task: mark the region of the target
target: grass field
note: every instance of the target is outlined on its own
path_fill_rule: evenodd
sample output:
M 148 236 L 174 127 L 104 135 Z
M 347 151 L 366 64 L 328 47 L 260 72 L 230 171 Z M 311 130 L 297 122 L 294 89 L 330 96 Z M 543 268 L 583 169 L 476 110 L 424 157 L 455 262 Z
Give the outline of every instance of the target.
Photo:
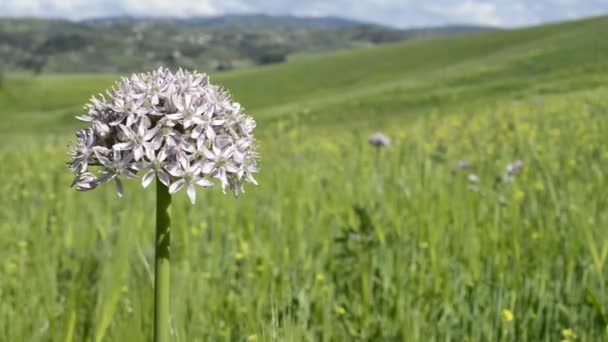
M 195 207 L 179 192 L 173 206 L 172 327 L 175 341 L 602 341 L 608 339 L 608 283 L 605 276 L 608 247 L 608 44 L 602 33 L 608 31 L 608 17 L 528 29 L 441 39 L 418 40 L 394 45 L 299 59 L 282 65 L 212 75 L 212 79 L 225 85 L 259 122 L 258 133 L 262 156 L 259 184 L 237 200 L 214 189 L 200 193 Z M 67 145 L 79 123 L 73 118 L 91 94 L 100 92 L 117 79 L 118 75 L 47 75 L 39 77 L 8 74 L 0 91 L 0 192 L 0 341 L 145 341 L 151 338 L 154 191 L 142 191 L 137 183 L 128 184 L 125 197 L 118 199 L 112 185 L 84 194 L 68 188 L 72 178 L 66 168 Z M 391 147 L 376 151 L 365 140 L 377 128 L 392 137 Z M 519 159 L 525 164 L 520 174 L 505 176 L 506 166 Z M 466 159 L 473 165 L 468 169 L 458 169 L 458 161 Z

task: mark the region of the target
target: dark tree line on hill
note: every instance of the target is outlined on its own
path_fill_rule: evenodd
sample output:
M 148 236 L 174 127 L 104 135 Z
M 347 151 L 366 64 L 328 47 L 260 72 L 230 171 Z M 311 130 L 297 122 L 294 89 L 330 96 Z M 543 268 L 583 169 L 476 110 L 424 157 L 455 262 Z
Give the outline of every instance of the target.
M 60 20 L 28 19 L 0 19 L 0 68 L 9 71 L 30 71 L 36 74 L 44 72 L 129 72 L 152 68 L 159 65 L 190 68 L 218 70 L 226 70 L 251 65 L 259 65 L 285 62 L 291 54 L 324 52 L 399 41 L 421 36 L 457 34 L 478 31 L 484 29 L 472 27 L 402 30 L 336 18 L 305 18 L 255 16 L 230 16 L 208 19 L 153 19 L 111 18 L 80 22 Z

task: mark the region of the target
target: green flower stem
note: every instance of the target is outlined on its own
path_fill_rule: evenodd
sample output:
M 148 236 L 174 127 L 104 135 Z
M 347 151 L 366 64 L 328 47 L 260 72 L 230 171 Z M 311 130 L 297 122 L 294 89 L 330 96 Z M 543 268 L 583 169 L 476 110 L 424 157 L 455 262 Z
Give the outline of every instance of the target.
M 155 305 L 154 320 L 154 342 L 168 342 L 170 334 L 170 324 L 169 320 L 170 312 L 170 227 L 171 223 L 170 214 L 171 195 L 170 195 L 167 187 L 157 178 L 157 196 L 156 227 L 155 250 L 155 281 L 154 292 L 155 296 L 154 301 Z

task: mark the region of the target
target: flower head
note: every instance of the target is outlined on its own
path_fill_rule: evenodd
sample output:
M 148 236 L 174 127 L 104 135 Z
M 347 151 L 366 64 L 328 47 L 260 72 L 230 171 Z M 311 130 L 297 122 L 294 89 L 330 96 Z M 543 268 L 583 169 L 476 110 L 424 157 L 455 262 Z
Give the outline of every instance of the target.
M 508 164 L 506 167 L 506 172 L 507 176 L 513 176 L 519 174 L 523 168 L 524 164 L 523 161 L 519 160 L 517 160 L 512 163 Z
M 373 146 L 378 148 L 390 146 L 390 138 L 382 133 L 378 132 L 377 132 L 375 133 L 374 133 L 368 137 L 368 143 Z
M 147 187 L 156 176 L 173 193 L 185 188 L 193 204 L 196 197 L 195 185 L 206 187 L 214 185 L 212 179 L 218 179 L 223 190 L 229 187 L 237 194 L 242 191 L 244 181 L 256 184 L 253 174 L 257 173 L 258 154 L 255 150 L 255 141 L 252 134 L 256 121 L 243 113 L 240 104 L 233 102 L 226 90 L 210 83 L 207 75 L 183 70 L 173 73 L 163 67 L 155 71 L 124 78 L 104 95 L 93 97 L 85 108 L 86 114 L 77 118 L 82 121 L 90 123 L 90 127 L 76 132 L 77 140 L 70 149 L 71 161 L 68 168 L 76 175 L 72 184 L 80 191 L 91 190 L 101 183 L 112 180 L 116 181 L 119 197 L 123 192 L 121 178 L 142 178 L 142 186 Z M 98 166 L 97 172 L 89 169 Z
M 514 315 L 512 311 L 508 309 L 503 309 L 501 312 L 501 318 L 503 321 L 504 322 L 510 322 L 514 320 Z
M 569 329 L 563 329 L 562 332 L 563 341 L 569 342 L 572 341 L 576 340 L 578 337 L 572 329 L 568 328 Z
M 472 164 L 469 160 L 463 159 L 458 161 L 457 165 L 459 169 L 467 169 L 471 167 L 472 165 Z

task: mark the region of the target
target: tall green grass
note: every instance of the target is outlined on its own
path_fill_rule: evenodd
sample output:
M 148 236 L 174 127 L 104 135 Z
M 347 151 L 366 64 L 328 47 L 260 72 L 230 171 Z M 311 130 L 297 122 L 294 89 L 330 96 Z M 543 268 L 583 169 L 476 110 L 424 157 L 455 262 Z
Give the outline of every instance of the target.
M 571 328 L 584 340 L 604 340 L 608 315 L 604 273 L 608 248 L 605 171 L 608 161 L 605 89 L 561 98 L 551 97 L 502 104 L 470 116 L 466 107 L 436 113 L 389 131 L 394 146 L 378 152 L 366 144 L 364 132 L 320 136 L 283 121 L 266 129 L 275 133 L 262 139 L 264 161 L 259 186 L 237 200 L 216 191 L 201 192 L 201 203 L 192 208 L 181 193 L 174 205 L 173 330 L 177 341 L 236 340 L 435 340 L 556 341 L 564 328 Z M 149 340 L 152 313 L 153 194 L 137 191 L 137 184 L 130 184 L 125 197 L 118 200 L 111 186 L 91 193 L 76 193 L 66 187 L 71 180 L 62 163 L 66 153 L 57 139 L 34 141 L 17 149 L 4 148 L 0 156 L 3 174 L 0 237 L 0 334 L 3 340 Z M 525 161 L 524 171 L 510 183 L 503 181 L 504 166 L 517 159 Z M 480 176 L 479 191 L 469 190 L 468 173 Z M 455 163 L 463 157 L 472 161 L 473 169 L 460 171 Z M 499 313 L 506 308 L 514 313 L 514 321 L 503 322 Z

